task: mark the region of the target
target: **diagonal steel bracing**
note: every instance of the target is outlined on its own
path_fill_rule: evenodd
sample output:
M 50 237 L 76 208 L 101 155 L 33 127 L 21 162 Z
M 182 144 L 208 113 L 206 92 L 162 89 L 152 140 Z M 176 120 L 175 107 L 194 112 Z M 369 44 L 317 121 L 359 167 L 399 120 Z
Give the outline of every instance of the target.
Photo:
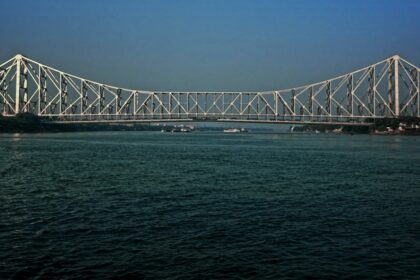
M 290 89 L 256 92 L 168 92 L 137 90 L 122 88 L 93 81 L 64 72 L 43 64 L 21 55 L 17 55 L 0 65 L 0 113 L 5 116 L 12 116 L 22 112 L 28 112 L 57 121 L 96 121 L 126 120 L 137 121 L 209 119 L 246 121 L 293 122 L 305 121 L 320 122 L 364 122 L 368 119 L 405 116 L 420 117 L 420 79 L 418 67 L 398 56 L 394 56 L 355 71 L 327 80 Z

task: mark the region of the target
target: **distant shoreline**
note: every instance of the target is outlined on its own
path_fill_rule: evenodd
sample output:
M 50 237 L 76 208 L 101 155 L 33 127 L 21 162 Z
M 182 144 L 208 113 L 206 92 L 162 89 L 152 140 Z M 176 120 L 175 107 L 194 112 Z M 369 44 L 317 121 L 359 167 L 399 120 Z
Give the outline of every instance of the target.
M 0 117 L 0 133 L 40 133 L 63 132 L 97 131 L 156 131 L 162 128 L 157 127 L 146 124 L 125 125 L 115 124 L 111 125 L 105 124 L 66 124 L 42 122 L 36 115 L 28 113 L 17 114 L 15 117 Z
M 401 117 L 397 119 L 392 118 L 388 118 L 378 119 L 372 120 L 373 124 L 370 126 L 360 127 L 362 126 L 345 126 L 325 124 L 304 125 L 299 127 L 294 128 L 294 131 L 305 132 L 335 133 L 336 134 L 360 134 L 383 135 L 420 135 L 420 119 L 411 117 Z
M 0 133 L 41 133 L 64 132 L 99 131 L 160 131 L 162 126 L 147 124 L 132 124 L 128 125 L 124 124 L 67 124 L 42 122 L 40 118 L 30 113 L 22 113 L 12 117 L 0 117 Z M 323 133 L 346 134 L 362 134 L 385 135 L 420 135 L 420 118 L 406 117 L 402 117 L 397 119 L 390 118 L 378 119 L 372 120 L 373 126 L 344 126 L 328 124 L 308 124 L 291 126 L 289 131 L 298 132 Z M 202 130 L 209 130 L 214 131 L 218 128 L 205 128 Z M 172 124 L 167 127 L 173 127 Z

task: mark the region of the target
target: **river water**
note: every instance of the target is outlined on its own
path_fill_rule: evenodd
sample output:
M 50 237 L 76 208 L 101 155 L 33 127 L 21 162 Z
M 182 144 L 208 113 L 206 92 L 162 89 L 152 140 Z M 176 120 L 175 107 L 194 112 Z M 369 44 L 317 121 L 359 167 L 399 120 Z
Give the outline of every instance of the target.
M 34 134 L 5 134 L 0 137 L 0 278 L 116 279 L 122 278 L 163 279 L 263 279 L 311 278 L 380 279 L 385 278 L 414 279 L 420 276 L 420 137 L 352 135 L 254 134 L 234 134 L 197 132 L 182 134 L 151 132 L 87 132 L 81 133 Z

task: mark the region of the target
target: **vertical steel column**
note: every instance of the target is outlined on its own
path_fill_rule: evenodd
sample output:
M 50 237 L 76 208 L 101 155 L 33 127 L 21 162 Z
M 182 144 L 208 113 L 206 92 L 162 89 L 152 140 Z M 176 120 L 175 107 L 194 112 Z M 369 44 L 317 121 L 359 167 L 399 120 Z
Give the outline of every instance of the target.
M 117 90 L 116 105 L 116 115 L 119 115 L 120 114 L 121 104 L 121 98 L 122 100 L 121 93 L 122 93 L 121 89 L 118 88 Z
M 275 119 L 277 122 L 278 116 L 278 96 L 276 91 L 274 91 L 273 94 L 274 94 L 275 102 Z
M 413 115 L 417 114 L 416 106 L 417 98 L 416 100 L 417 94 L 417 69 L 414 68 L 409 71 L 409 74 L 412 81 L 410 82 L 409 95 L 410 100 L 412 100 L 411 103 L 412 113 Z M 408 103 L 407 106 L 408 108 Z
M 250 117 L 250 106 L 251 108 L 250 103 L 250 94 L 248 93 L 246 93 L 247 97 L 247 106 L 246 106 L 248 109 L 248 116 L 247 118 L 249 121 Z
M 172 94 L 170 91 L 168 94 L 168 102 L 169 114 L 168 118 L 172 118 Z
M 225 94 L 224 92 L 220 93 L 222 94 L 222 107 L 221 105 L 222 109 L 222 113 L 221 111 L 222 115 L 222 118 L 224 118 L 225 112 Z
M 21 76 L 21 63 L 22 57 L 21 55 L 17 55 L 16 58 L 16 79 L 15 98 L 15 114 L 18 114 L 20 111 L 20 94 L 21 80 L 20 82 Z
M 198 116 L 199 109 L 198 102 L 198 94 L 196 91 L 195 95 L 196 107 L 196 119 Z
M 160 103 L 160 118 L 163 119 L 164 109 L 164 94 L 162 91 L 160 94 L 161 105 Z M 157 92 L 156 94 L 158 94 Z
M 6 92 L 3 85 L 6 82 L 2 82 L 1 84 L 0 82 L 0 93 L 3 97 L 1 101 L 0 100 L 0 105 L 1 103 L 3 107 L 1 108 L 3 109 L 2 112 L 3 115 L 6 115 Z M 5 69 L 4 71 L 1 67 L 0 70 L 0 81 L 2 81 L 5 76 Z
M 398 118 L 399 116 L 400 107 L 399 100 L 399 56 L 395 55 L 397 56 L 394 56 L 394 80 L 395 78 L 394 85 L 395 109 L 395 114 Z
M 62 88 L 63 83 L 62 74 L 60 71 L 59 76 L 59 115 L 63 114 L 62 113 L 62 97 L 63 99 L 62 92 L 63 89 Z M 52 104 L 51 102 L 50 107 L 50 111 L 51 113 Z M 54 111 L 55 109 L 56 105 L 55 107 L 54 105 Z
M 208 114 L 207 109 L 208 105 L 207 104 L 208 94 L 206 91 L 205 95 L 204 106 L 205 113 L 204 111 L 204 116 L 207 116 L 207 112 Z
M 257 106 L 256 104 L 257 110 L 257 120 L 259 120 L 260 112 L 260 105 L 259 107 L 260 103 L 260 96 L 258 92 L 257 94 Z
M 220 108 L 218 112 L 217 108 L 218 107 L 217 104 L 217 97 L 216 93 L 213 92 L 212 94 L 213 98 L 213 105 L 214 103 L 213 109 L 215 113 L 212 115 L 217 115 L 217 113 L 220 112 Z
M 268 110 L 269 110 L 268 103 L 267 101 L 263 99 L 264 106 L 265 110 L 265 115 L 266 115 L 265 119 L 267 120 L 269 119 L 269 115 Z
M 66 110 L 67 108 L 68 87 L 67 81 L 63 73 L 60 73 L 60 96 L 59 113 L 60 115 L 63 114 L 63 109 Z
M 83 115 L 85 110 L 87 109 L 87 101 L 88 99 L 87 94 L 87 90 L 86 81 L 82 80 L 81 81 L 81 114 Z
M 103 110 L 104 110 L 104 101 L 105 103 L 104 89 L 103 85 L 100 85 L 99 88 L 100 101 L 99 102 L 99 115 L 101 115 Z
M 394 86 L 394 82 L 395 80 L 393 76 L 395 73 L 394 68 L 393 70 L 394 64 L 391 58 L 388 62 L 388 102 L 389 109 L 392 111 L 393 103 L 393 97 L 392 95 L 395 88 Z
M 349 105 L 348 111 L 350 111 L 352 119 L 354 116 L 354 105 L 353 98 L 354 92 L 353 75 L 352 73 L 349 77 L 348 84 L 347 83 L 348 91 L 348 107 Z
M 153 93 L 152 96 L 151 101 L 152 99 L 152 119 L 156 118 L 155 117 L 156 104 L 155 102 L 156 98 L 156 94 Z
M 241 92 L 238 94 L 240 94 L 239 99 L 239 108 L 240 114 L 239 112 L 240 118 L 242 121 L 243 111 L 243 94 L 245 93 Z
M 38 65 L 38 96 L 37 111 L 36 115 L 39 115 L 41 111 L 41 98 L 42 92 L 41 94 L 42 88 L 42 81 L 43 83 L 41 76 L 41 67 L 42 66 Z
M 179 92 L 178 93 L 178 101 L 177 99 L 178 105 L 178 118 L 180 118 L 181 110 L 181 96 Z
M 292 89 L 291 94 L 292 92 L 291 105 L 291 109 L 293 110 L 292 115 L 294 116 L 296 115 L 295 100 L 296 98 L 295 93 L 295 89 Z M 293 120 L 295 119 L 293 116 Z
M 153 96 L 158 93 L 152 93 L 149 98 L 145 101 L 144 107 L 144 111 L 143 116 L 144 118 L 148 118 L 152 113 L 150 109 L 150 103 L 154 101 L 151 100 L 153 100 Z
M 43 67 L 39 66 L 40 88 L 40 93 L 39 106 L 39 110 L 38 114 L 42 114 L 41 113 L 47 106 L 48 89 L 47 82 L 47 77 L 45 71 Z
M 286 116 L 286 106 L 284 101 L 283 99 L 281 103 L 282 103 L 283 112 L 282 116 L 282 120 L 285 120 Z
M 326 91 L 326 109 L 330 117 L 332 115 L 331 110 L 332 112 L 331 107 L 331 81 L 329 81 L 327 82 Z
M 370 70 L 369 69 L 368 84 L 368 107 L 371 112 L 375 111 L 374 110 L 374 89 L 373 91 L 374 85 L 374 69 L 372 66 Z
M 189 117 L 190 113 L 190 94 L 191 93 L 187 92 L 187 118 Z
M 136 90 L 133 95 L 133 102 L 134 100 L 133 107 L 133 114 L 132 114 L 134 119 L 136 119 L 137 111 L 138 96 L 138 92 Z
M 313 116 L 313 86 L 310 87 L 309 98 L 309 110 L 312 118 Z
M 373 75 L 372 73 L 373 77 L 373 114 L 376 118 L 376 66 L 373 66 Z
M 23 81 L 22 85 L 23 93 L 23 112 L 28 112 L 30 108 L 29 109 L 28 98 L 28 68 L 26 64 L 27 63 L 23 63 Z

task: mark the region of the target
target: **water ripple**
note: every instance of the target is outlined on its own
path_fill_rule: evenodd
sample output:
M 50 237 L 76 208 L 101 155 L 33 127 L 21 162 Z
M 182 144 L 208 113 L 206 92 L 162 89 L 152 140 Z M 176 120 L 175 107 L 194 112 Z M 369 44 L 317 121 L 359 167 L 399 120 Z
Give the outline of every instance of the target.
M 18 135 L 20 142 L 8 137 L 0 137 L 0 168 L 0 278 L 117 279 L 297 279 L 363 279 L 382 279 L 386 278 L 415 279 L 420 275 L 420 145 L 417 137 L 394 137 L 302 135 L 269 135 L 253 134 L 235 135 L 196 133 L 185 135 L 150 133 L 109 133 L 93 133 Z

